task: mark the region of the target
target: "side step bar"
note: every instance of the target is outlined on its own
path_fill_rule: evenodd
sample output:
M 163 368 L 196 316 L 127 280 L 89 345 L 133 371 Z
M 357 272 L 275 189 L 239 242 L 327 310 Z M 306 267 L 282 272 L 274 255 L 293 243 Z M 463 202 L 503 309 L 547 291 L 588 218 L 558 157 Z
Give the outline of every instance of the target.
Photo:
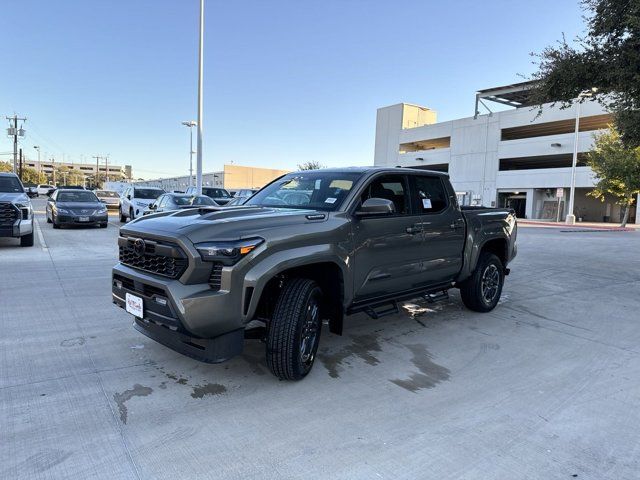
M 447 290 L 452 287 L 451 283 L 447 283 L 430 288 L 419 288 L 410 290 L 390 298 L 380 298 L 362 301 L 355 304 L 346 312 L 349 315 L 360 312 L 364 312 L 370 317 L 374 319 L 378 319 L 384 316 L 398 313 L 399 309 L 398 302 L 409 299 L 422 297 L 429 303 L 434 303 L 445 300 L 449 298 Z

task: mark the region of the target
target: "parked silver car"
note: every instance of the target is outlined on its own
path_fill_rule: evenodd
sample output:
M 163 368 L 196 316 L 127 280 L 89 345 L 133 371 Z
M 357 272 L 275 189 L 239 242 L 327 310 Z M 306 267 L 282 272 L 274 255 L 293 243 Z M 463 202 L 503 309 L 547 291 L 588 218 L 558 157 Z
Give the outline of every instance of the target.
M 203 207 L 209 206 L 216 207 L 219 205 L 212 199 L 205 195 L 195 195 L 172 193 L 167 193 L 162 195 L 153 203 L 148 206 L 142 214 L 145 215 L 166 211 L 182 209 L 186 208 Z
M 119 209 L 121 201 L 118 192 L 110 190 L 97 190 L 93 193 L 95 193 L 99 200 L 104 203 L 107 208 L 115 208 Z

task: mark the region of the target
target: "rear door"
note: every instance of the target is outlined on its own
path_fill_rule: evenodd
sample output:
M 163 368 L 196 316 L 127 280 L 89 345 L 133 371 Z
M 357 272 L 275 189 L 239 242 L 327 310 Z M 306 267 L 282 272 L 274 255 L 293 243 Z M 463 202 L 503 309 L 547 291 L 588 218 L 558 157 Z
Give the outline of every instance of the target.
M 366 184 L 361 193 L 354 211 L 368 198 L 384 198 L 392 201 L 395 206 L 395 213 L 381 216 L 355 217 L 352 223 L 354 274 L 354 297 L 358 300 L 377 297 L 419 286 L 423 280 L 423 269 L 421 265 L 423 252 L 422 214 L 415 211 L 410 200 L 408 178 L 403 174 L 383 174 L 375 177 Z
M 424 174 L 410 175 L 411 197 L 414 210 L 422 215 L 421 220 L 423 225 L 424 235 L 423 259 L 425 268 L 424 278 L 430 284 L 438 284 L 454 280 L 462 267 L 463 252 L 465 237 L 465 222 L 456 200 L 455 194 L 447 189 L 446 179 L 440 176 Z

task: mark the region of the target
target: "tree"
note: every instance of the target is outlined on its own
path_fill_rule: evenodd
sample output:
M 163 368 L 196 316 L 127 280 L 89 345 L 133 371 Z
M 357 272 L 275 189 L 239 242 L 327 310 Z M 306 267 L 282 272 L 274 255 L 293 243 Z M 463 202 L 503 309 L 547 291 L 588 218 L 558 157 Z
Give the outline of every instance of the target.
M 314 160 L 310 160 L 297 165 L 299 170 L 315 170 L 324 168 L 324 164 L 323 166 L 319 161 Z
M 588 153 L 587 162 L 596 175 L 596 185 L 589 195 L 599 199 L 604 202 L 606 193 L 616 197 L 616 203 L 625 208 L 621 226 L 625 227 L 629 216 L 629 211 L 636 197 L 640 192 L 640 147 L 628 147 L 622 141 L 618 132 L 613 128 L 596 136 L 594 150 Z
M 563 38 L 557 45 L 548 47 L 538 55 L 538 71 L 532 77 L 535 82 L 533 98 L 540 105 L 549 102 L 559 102 L 563 108 L 569 107 L 582 91 L 597 88 L 594 98 L 613 114 L 616 127 L 624 144 L 631 148 L 640 146 L 640 0 L 583 0 L 582 4 L 586 13 L 587 31 L 585 36 L 576 39 L 575 45 L 571 45 Z
M 38 184 L 46 182 L 46 176 L 42 173 L 37 172 L 36 170 L 30 167 L 23 167 L 22 172 L 22 183 L 29 183 Z M 0 172 L 12 172 L 13 168 L 11 163 L 2 161 L 0 164 Z

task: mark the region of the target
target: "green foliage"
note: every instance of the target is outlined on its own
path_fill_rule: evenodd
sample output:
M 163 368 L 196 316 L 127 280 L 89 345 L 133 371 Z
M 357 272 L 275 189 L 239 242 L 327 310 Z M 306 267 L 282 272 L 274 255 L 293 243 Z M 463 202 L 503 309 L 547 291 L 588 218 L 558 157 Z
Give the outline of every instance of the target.
M 596 179 L 596 184 L 593 191 L 588 194 L 603 201 L 606 194 L 614 195 L 617 203 L 625 208 L 625 214 L 623 222 L 624 226 L 628 217 L 628 212 L 636 197 L 640 192 L 640 147 L 628 147 L 623 143 L 619 134 L 615 129 L 611 129 L 596 137 L 593 151 L 589 152 L 587 163 L 595 173 Z
M 315 170 L 324 168 L 324 164 L 323 166 L 319 161 L 314 160 L 310 160 L 297 165 L 299 170 Z
M 584 0 L 583 5 L 586 12 L 587 31 L 585 36 L 577 39 L 575 44 L 570 44 L 563 38 L 557 45 L 548 47 L 538 55 L 538 72 L 531 77 L 536 83 L 534 98 L 538 104 L 549 102 L 560 102 L 563 107 L 568 107 L 581 91 L 598 88 L 594 98 L 614 114 L 615 124 L 623 143 L 629 147 L 640 147 L 640 0 Z
M 12 164 L 8 162 L 2 161 L 0 161 L 0 172 L 12 172 Z

